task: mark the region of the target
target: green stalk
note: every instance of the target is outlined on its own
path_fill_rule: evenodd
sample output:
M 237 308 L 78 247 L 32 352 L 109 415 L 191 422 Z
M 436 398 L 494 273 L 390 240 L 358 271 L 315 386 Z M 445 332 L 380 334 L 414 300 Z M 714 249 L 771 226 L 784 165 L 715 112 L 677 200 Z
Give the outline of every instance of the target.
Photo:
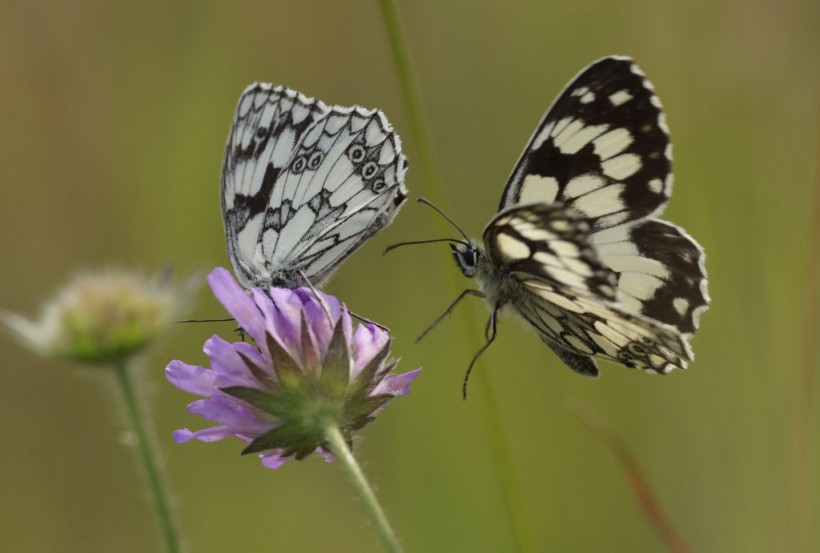
M 379 0 L 410 123 L 420 165 L 425 195 L 447 213 L 447 204 L 434 156 L 430 131 L 423 111 L 420 93 L 414 77 L 406 43 L 394 0 Z M 535 549 L 520 486 L 516 477 L 516 470 L 502 426 L 496 399 L 489 378 L 479 377 L 480 393 L 487 408 L 482 410 L 483 425 L 494 445 L 491 449 L 508 510 L 518 551 L 529 553 L 534 553 Z M 473 337 L 482 335 L 472 319 L 466 325 L 465 335 L 468 341 L 475 342 Z M 437 217 L 437 225 L 443 225 Z M 451 277 L 450 282 L 455 282 Z
M 372 488 L 366 478 L 361 468 L 353 455 L 337 425 L 330 423 L 325 429 L 325 436 L 335 457 L 347 474 L 363 502 L 368 515 L 387 552 L 392 553 L 401 553 L 402 549 Z
M 422 105 L 420 93 L 414 77 L 398 14 L 393 0 L 380 0 L 384 21 L 387 31 L 410 123 L 413 137 L 417 147 L 417 154 L 421 170 L 424 193 L 432 202 L 444 208 L 445 199 L 433 151 L 431 136 Z
M 141 411 L 135 392 L 135 388 L 131 373 L 126 362 L 121 362 L 114 367 L 118 385 L 125 405 L 127 418 L 137 439 L 137 453 L 145 475 L 148 481 L 148 487 L 167 553 L 177 553 L 181 552 L 180 541 L 173 519 L 168 498 L 168 493 L 164 486 L 162 477 L 158 468 L 157 458 L 145 424 L 145 417 Z

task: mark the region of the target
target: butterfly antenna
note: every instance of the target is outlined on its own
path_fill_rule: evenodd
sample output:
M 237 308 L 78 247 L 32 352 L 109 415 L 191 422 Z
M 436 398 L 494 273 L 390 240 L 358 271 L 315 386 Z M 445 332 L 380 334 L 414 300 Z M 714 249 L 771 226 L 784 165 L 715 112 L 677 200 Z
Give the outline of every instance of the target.
M 470 240 L 469 238 L 461 228 L 447 215 L 438 207 L 428 200 L 423 197 L 419 197 L 417 202 L 425 204 L 433 209 L 437 212 L 450 223 L 453 227 L 457 229 L 459 233 L 463 236 L 464 240 L 469 244 Z
M 235 318 L 221 318 L 217 319 L 193 319 L 181 320 L 175 322 L 177 323 L 197 323 L 220 322 L 224 322 L 235 321 Z
M 411 245 L 422 244 L 435 243 L 446 242 L 457 243 L 466 246 L 470 245 L 461 240 L 448 238 L 442 238 L 440 239 L 434 239 L 414 241 L 409 241 L 396 243 L 389 246 L 383 251 L 383 255 L 385 255 L 394 249 L 402 246 Z

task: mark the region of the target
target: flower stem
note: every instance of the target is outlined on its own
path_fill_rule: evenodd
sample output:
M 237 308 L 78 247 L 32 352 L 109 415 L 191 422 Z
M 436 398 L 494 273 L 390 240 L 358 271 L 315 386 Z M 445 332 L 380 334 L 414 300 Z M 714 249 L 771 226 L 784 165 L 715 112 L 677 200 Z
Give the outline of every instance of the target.
M 118 385 L 120 389 L 129 421 L 136 437 L 138 455 L 148 482 L 149 489 L 167 553 L 179 553 L 181 550 L 179 537 L 173 520 L 168 497 L 168 493 L 165 488 L 159 470 L 156 456 L 144 422 L 145 418 L 141 411 L 136 395 L 131 372 L 127 363 L 123 361 L 114 367 Z
M 430 132 L 424 115 L 420 94 L 413 73 L 405 40 L 394 0 L 379 0 L 410 122 L 422 173 L 422 181 L 425 187 L 424 194 L 446 212 L 449 211 L 434 156 Z M 501 422 L 500 414 L 494 392 L 487 377 L 479 377 L 479 384 L 486 408 L 482 412 L 489 439 L 496 445 L 492 449 L 496 469 L 503 492 L 517 550 L 524 553 L 533 553 L 535 548 L 522 491 Z M 465 325 L 466 341 L 476 341 L 471 337 L 481 335 L 470 319 Z M 433 223 L 442 233 L 450 229 L 436 216 Z M 460 287 L 456 284 L 456 273 L 451 271 L 449 281 L 453 289 L 460 291 Z M 478 349 L 477 344 L 471 351 Z
M 402 551 L 394 532 L 387 519 L 385 514 L 363 472 L 348 446 L 338 427 L 331 423 L 325 429 L 325 436 L 329 443 L 333 453 L 340 462 L 363 501 L 368 515 L 385 547 L 385 550 L 391 553 L 398 553 Z

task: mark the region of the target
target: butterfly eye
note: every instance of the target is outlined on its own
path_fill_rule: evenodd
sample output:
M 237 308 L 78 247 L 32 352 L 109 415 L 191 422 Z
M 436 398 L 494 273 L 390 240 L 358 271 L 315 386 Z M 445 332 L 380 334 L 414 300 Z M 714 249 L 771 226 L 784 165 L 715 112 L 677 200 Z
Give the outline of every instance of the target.
M 353 163 L 359 163 L 364 160 L 366 155 L 366 151 L 365 147 L 360 144 L 353 144 L 348 150 L 348 156 Z
M 296 174 L 300 173 L 304 170 L 307 163 L 305 156 L 298 156 L 291 166 L 291 171 Z
M 378 193 L 382 192 L 387 186 L 386 182 L 382 179 L 377 179 L 379 180 L 376 180 L 372 183 L 371 188 L 373 192 Z
M 321 163 L 324 157 L 322 152 L 318 151 L 314 151 L 310 156 L 307 165 L 308 169 L 313 170 L 317 169 Z
M 378 163 L 371 161 L 364 165 L 362 172 L 362 176 L 366 179 L 370 179 L 375 175 L 378 170 Z

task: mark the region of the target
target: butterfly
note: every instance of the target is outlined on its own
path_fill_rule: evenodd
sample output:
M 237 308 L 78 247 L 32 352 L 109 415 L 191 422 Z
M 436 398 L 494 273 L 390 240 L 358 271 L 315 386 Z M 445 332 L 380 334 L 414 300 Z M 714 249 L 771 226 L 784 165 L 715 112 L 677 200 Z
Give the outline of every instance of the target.
M 465 239 L 447 239 L 460 272 L 478 282 L 478 290 L 467 290 L 422 334 L 421 338 L 456 307 L 461 300 L 470 295 L 485 298 L 492 312 L 485 331 L 486 342 L 474 357 L 465 376 L 463 394 L 474 362 L 496 338 L 498 313 L 508 307 L 531 325 L 545 344 L 572 370 L 590 377 L 599 375 L 595 357 L 652 373 L 665 374 L 676 368 L 685 369 L 694 356 L 689 343 L 709 302 L 703 248 L 681 228 L 657 218 L 672 193 L 671 144 L 664 114 L 651 82 L 629 57 L 606 57 L 583 69 L 557 98 L 539 124 L 504 188 L 498 212 L 485 228 L 482 243 L 471 240 L 451 221 Z
M 408 195 L 404 180 L 407 164 L 399 138 L 382 112 L 358 107 L 328 107 L 323 102 L 282 86 L 256 83 L 248 87 L 239 99 L 226 145 L 221 181 L 221 203 L 229 256 L 238 280 L 245 288 L 277 286 L 290 288 L 319 285 L 325 282 L 342 261 L 374 234 L 391 223 Z

